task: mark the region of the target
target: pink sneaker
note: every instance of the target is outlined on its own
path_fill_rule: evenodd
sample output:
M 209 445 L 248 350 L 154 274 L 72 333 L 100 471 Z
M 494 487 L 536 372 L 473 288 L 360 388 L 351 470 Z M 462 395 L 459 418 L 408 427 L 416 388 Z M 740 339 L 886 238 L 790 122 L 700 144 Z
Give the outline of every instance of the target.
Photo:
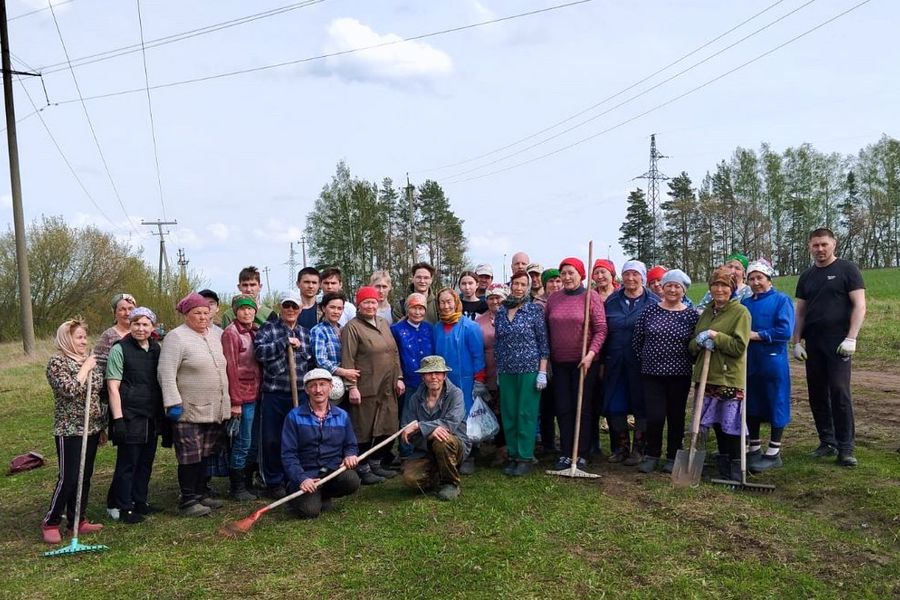
M 62 542 L 59 526 L 43 525 L 41 527 L 43 541 L 48 544 L 58 544 Z

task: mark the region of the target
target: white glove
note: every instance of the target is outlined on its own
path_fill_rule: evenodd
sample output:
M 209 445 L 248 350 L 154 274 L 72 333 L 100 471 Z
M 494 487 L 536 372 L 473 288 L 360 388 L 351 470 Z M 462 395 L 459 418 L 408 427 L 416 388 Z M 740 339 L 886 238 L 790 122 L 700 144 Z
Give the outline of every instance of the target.
M 803 361 L 807 360 L 807 353 L 804 346 L 801 342 L 794 343 L 793 352 L 794 358 L 799 361 Z
M 850 338 L 845 338 L 839 345 L 837 349 L 837 354 L 841 356 L 848 357 L 852 356 L 856 350 L 856 339 Z
M 537 390 L 543 390 L 547 387 L 548 381 L 546 372 L 540 371 L 542 372 L 538 372 L 535 385 Z

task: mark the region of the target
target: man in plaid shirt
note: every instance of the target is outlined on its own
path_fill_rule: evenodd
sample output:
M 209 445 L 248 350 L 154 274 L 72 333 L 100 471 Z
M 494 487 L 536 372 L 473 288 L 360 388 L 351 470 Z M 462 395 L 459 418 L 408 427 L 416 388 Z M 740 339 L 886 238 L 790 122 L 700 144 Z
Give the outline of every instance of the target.
M 281 458 L 281 441 L 283 424 L 286 416 L 293 408 L 287 354 L 288 345 L 294 348 L 297 381 L 301 381 L 309 368 L 311 356 L 311 345 L 308 331 L 298 323 L 301 301 L 294 293 L 283 296 L 280 305 L 280 319 L 268 321 L 260 328 L 254 340 L 255 355 L 263 367 L 262 393 L 260 403 L 260 458 L 261 472 L 269 496 L 276 499 L 285 496 L 285 478 Z M 306 398 L 300 397 L 301 404 Z

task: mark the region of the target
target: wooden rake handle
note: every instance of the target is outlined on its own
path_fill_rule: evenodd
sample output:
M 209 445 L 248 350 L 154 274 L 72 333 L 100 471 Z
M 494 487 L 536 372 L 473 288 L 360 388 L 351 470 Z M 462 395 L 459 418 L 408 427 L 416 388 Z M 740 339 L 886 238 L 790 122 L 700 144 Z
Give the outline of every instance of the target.
M 403 431 L 406 427 L 418 421 L 413 421 L 370 449 L 358 456 L 358 461 L 363 461 L 371 455 L 395 440 Z M 254 516 L 258 517 L 266 512 L 306 493 L 301 489 L 276 501 L 255 512 Z M 348 469 L 344 466 L 341 466 L 330 474 L 318 480 L 315 485 L 317 489 L 329 481 L 335 478 Z

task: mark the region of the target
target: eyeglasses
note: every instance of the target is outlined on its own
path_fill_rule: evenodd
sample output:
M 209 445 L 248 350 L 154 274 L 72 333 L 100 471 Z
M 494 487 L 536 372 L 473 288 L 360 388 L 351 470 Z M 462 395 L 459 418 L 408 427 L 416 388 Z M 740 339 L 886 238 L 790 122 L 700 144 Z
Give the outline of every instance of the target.
M 288 303 L 281 304 L 283 309 L 295 310 L 299 310 L 299 305 L 290 302 Z

